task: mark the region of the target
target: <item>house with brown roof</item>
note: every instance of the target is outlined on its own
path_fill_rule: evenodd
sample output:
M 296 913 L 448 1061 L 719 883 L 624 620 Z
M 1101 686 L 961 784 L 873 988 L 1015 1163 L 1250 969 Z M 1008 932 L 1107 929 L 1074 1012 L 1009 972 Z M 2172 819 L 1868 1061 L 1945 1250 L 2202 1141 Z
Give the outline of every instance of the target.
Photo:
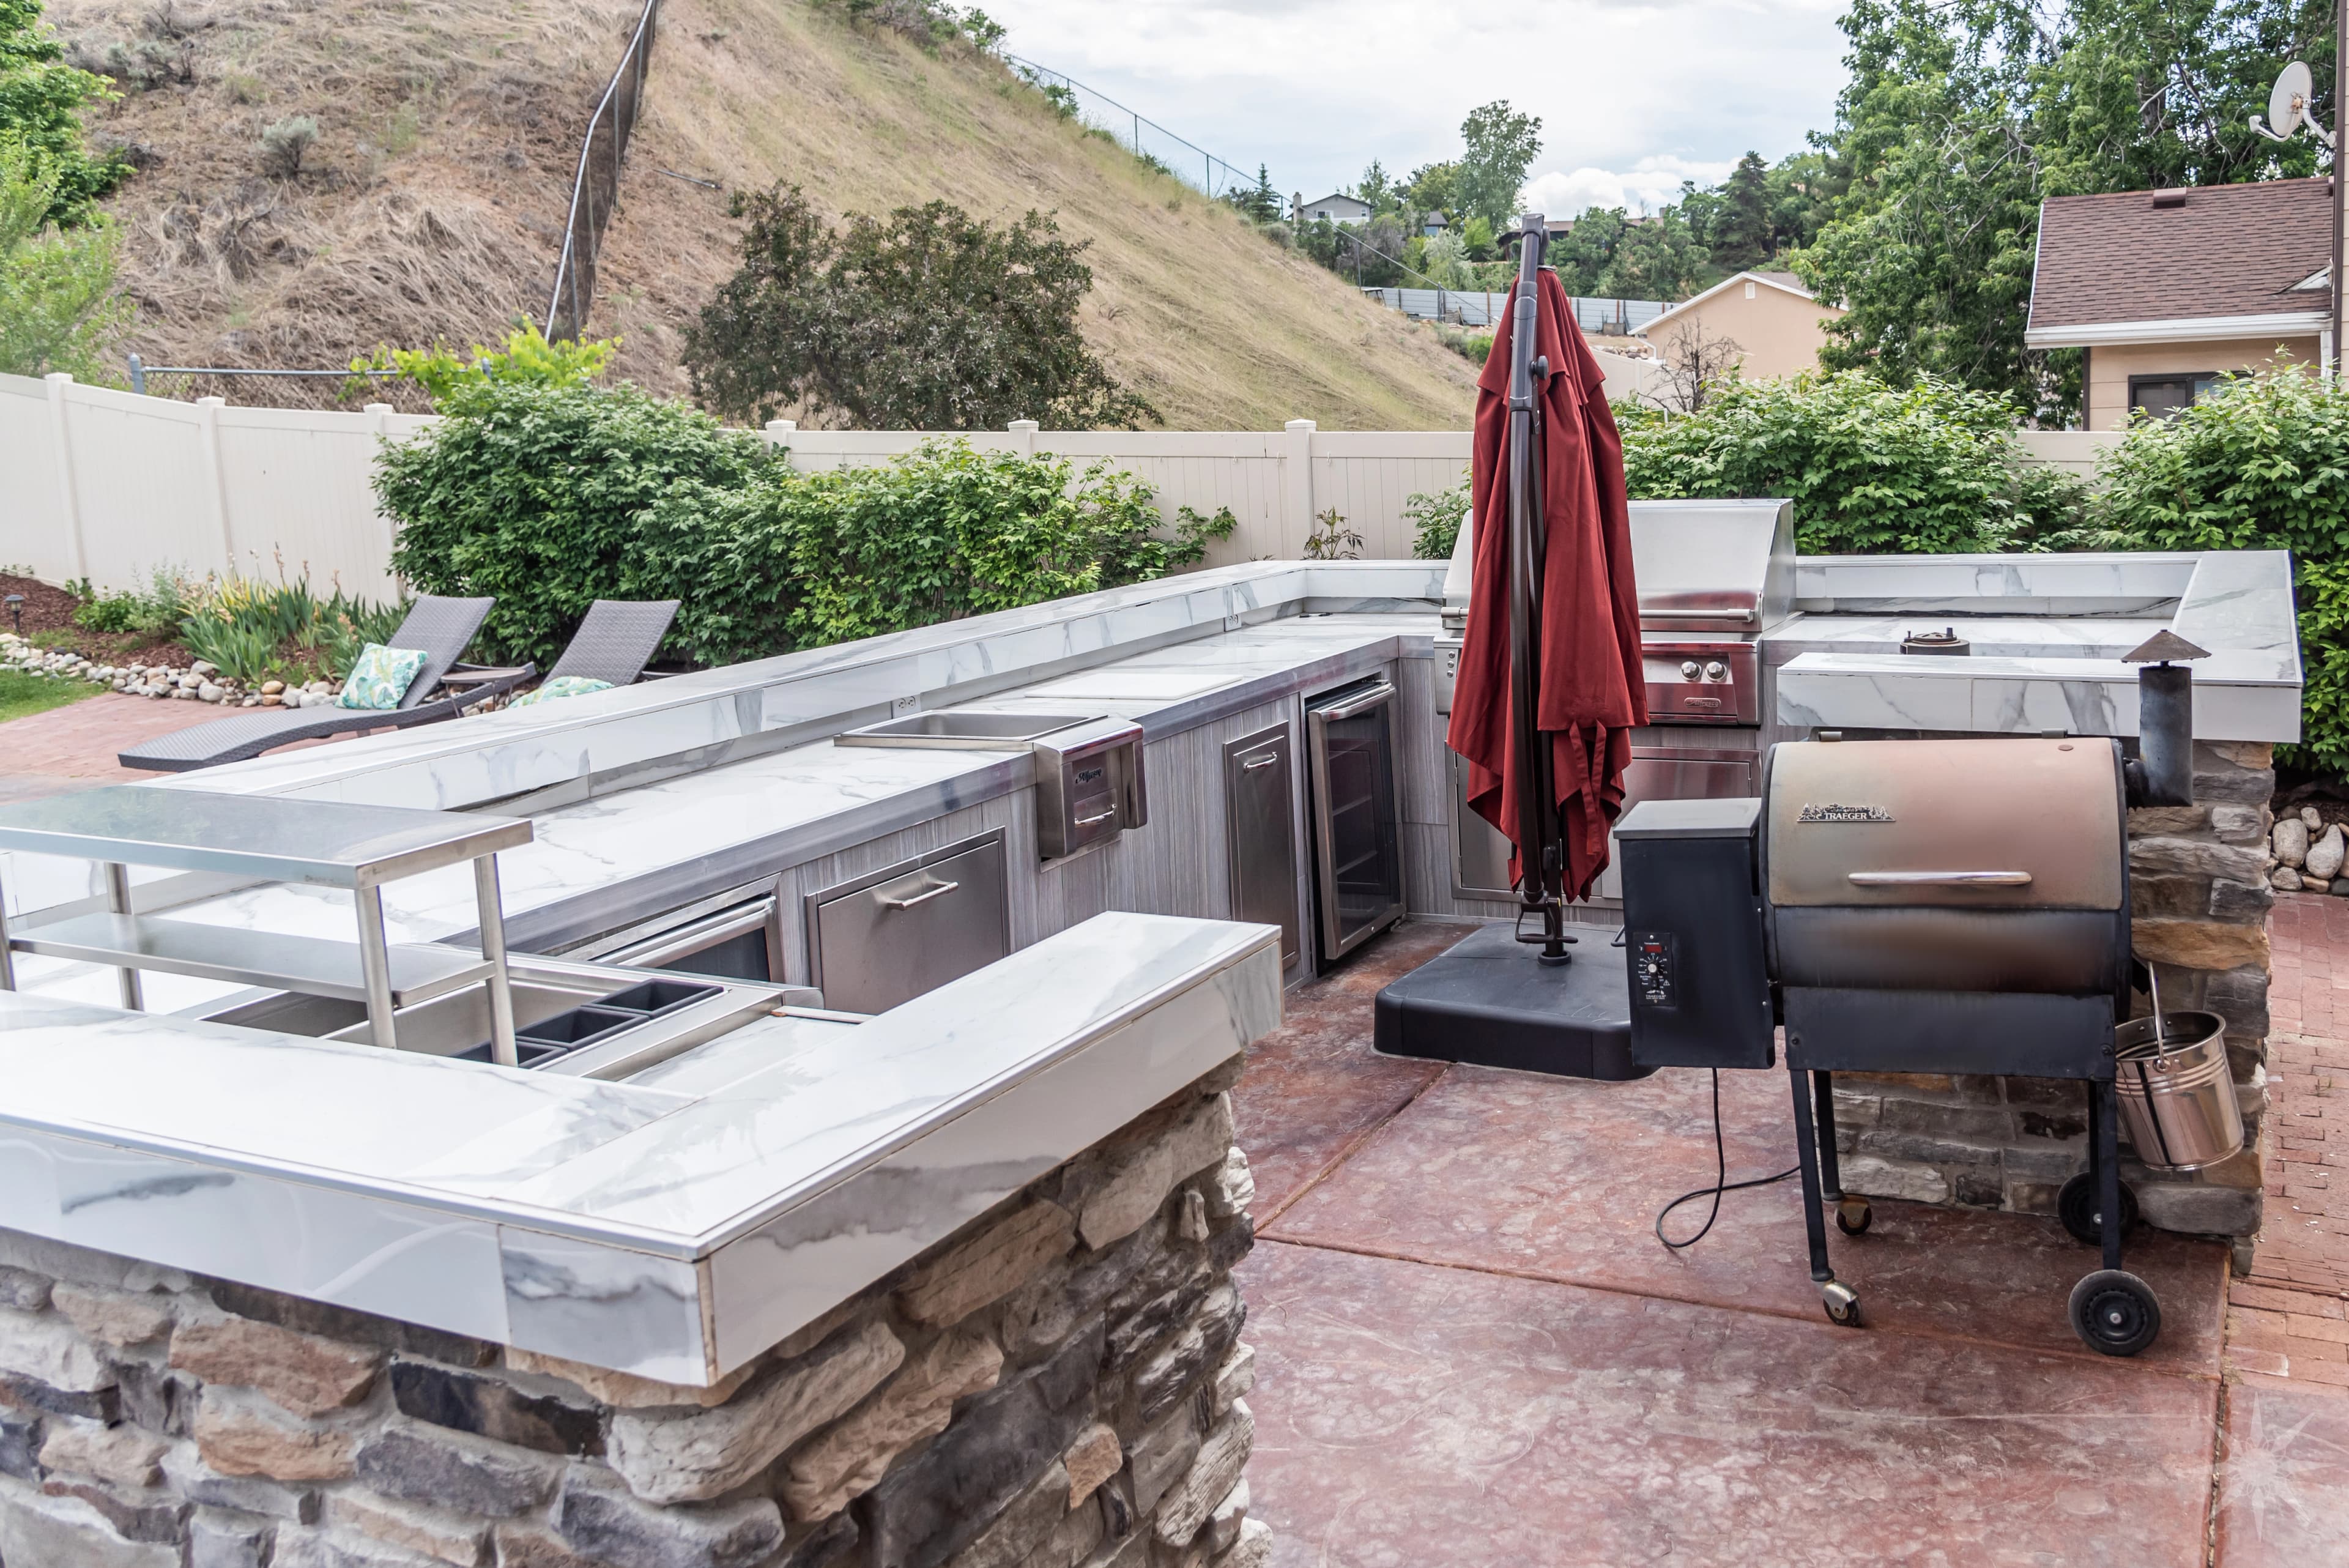
M 2322 364 L 2330 318 L 2331 200 L 2329 180 L 2309 178 L 2228 185 L 2051 198 L 2044 202 L 2025 345 L 2034 349 L 2079 347 L 2086 355 L 2085 429 L 2120 430 L 2136 409 L 2161 417 L 2190 404 L 2221 374 L 2282 362 Z
M 1826 340 L 1825 323 L 1847 313 L 1839 306 L 1820 302 L 1790 271 L 1744 271 L 1726 279 L 1633 329 L 1668 362 L 1682 362 L 1694 356 L 1705 362 L 1733 362 L 1744 380 L 1782 379 L 1819 369 L 1817 356 Z

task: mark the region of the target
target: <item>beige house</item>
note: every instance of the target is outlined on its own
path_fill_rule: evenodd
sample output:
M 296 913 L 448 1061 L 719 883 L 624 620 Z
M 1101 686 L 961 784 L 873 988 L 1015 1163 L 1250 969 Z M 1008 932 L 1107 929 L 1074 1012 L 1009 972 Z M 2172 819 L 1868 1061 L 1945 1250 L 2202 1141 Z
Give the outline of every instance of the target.
M 1636 330 L 1665 362 L 1684 363 L 1700 355 L 1710 371 L 1716 357 L 1724 371 L 1733 362 L 1745 379 L 1783 379 L 1818 368 L 1817 354 L 1826 340 L 1824 323 L 1847 314 L 1839 307 L 1821 303 L 1790 272 L 1742 272 L 1672 307 Z
M 2090 431 L 2119 430 L 2136 410 L 2162 417 L 2191 403 L 2222 373 L 2283 362 L 2321 363 L 2330 311 L 2331 200 L 2326 179 L 2310 178 L 2231 185 L 2052 198 L 2043 204 L 2026 346 L 2034 349 L 2080 347 L 2087 357 L 2083 425 Z

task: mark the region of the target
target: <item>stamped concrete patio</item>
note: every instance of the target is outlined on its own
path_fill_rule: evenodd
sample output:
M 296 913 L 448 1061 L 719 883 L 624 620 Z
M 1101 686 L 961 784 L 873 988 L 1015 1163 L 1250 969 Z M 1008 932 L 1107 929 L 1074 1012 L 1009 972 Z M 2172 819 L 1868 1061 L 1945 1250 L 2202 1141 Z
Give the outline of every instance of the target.
M 2139 1229 L 2128 1262 L 2157 1288 L 2166 1314 L 2161 1341 L 2141 1358 L 2116 1362 L 2083 1348 L 2064 1319 L 2069 1286 L 2095 1262 L 2053 1221 L 1880 1201 L 1867 1236 L 1831 1236 L 1838 1273 L 1861 1293 L 1866 1329 L 1831 1326 L 1807 1278 L 1798 1190 L 1793 1181 L 1728 1196 L 1712 1235 L 1686 1252 L 1667 1252 L 1650 1230 L 1661 1203 L 1713 1179 L 1709 1084 L 1694 1072 L 1612 1086 L 1380 1058 L 1370 1048 L 1375 992 L 1464 934 L 1459 927 L 1404 926 L 1328 981 L 1291 996 L 1287 1025 L 1257 1046 L 1237 1096 L 1241 1137 L 1257 1170 L 1258 1246 L 1242 1271 L 1257 1362 L 1253 1508 L 1275 1528 L 1279 1568 L 1409 1568 L 1428 1564 L 2115 1564 L 2286 1568 L 2349 1563 L 2349 1195 L 2333 1210 L 2328 1169 L 2349 1152 L 2349 1112 L 2331 1098 L 2333 1066 L 2349 1075 L 2349 1002 L 2334 1035 L 2330 998 L 2349 992 L 2349 900 L 2287 897 L 2274 914 L 2278 1176 L 2252 1280 L 2230 1282 L 2225 1248 Z M 1795 1158 L 1784 1074 L 1724 1074 L 1721 1096 L 1732 1179 L 1783 1170 Z M 1702 1202 L 1673 1216 L 1682 1234 L 1703 1214 Z

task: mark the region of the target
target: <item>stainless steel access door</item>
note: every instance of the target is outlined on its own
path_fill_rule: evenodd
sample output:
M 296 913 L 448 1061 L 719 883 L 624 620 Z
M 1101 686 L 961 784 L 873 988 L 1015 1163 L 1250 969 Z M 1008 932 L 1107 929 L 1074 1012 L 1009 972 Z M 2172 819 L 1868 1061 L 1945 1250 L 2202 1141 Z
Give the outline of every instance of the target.
M 1313 818 L 1317 921 L 1323 961 L 1341 957 L 1404 914 L 1394 755 L 1395 686 L 1382 678 L 1313 700 L 1306 708 Z
M 1230 915 L 1234 920 L 1279 926 L 1284 967 L 1300 955 L 1293 781 L 1293 741 L 1286 722 L 1226 743 L 1223 749 L 1227 860 L 1231 890 Z
M 1009 951 L 1008 890 L 1004 838 L 999 829 L 806 896 L 811 974 L 829 1010 L 877 1013 L 1001 959 Z

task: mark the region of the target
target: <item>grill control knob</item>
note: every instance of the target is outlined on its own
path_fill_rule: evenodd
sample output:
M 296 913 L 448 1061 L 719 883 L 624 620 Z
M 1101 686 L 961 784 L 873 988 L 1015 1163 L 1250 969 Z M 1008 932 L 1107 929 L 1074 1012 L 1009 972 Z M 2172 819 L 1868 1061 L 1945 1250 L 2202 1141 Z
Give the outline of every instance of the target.
M 1728 677 L 1728 669 L 1723 661 L 1714 660 L 1705 664 L 1703 672 L 1706 678 L 1714 680 L 1725 680 Z
M 1681 667 L 1682 673 L 1685 679 L 1692 680 L 1698 680 L 1702 672 L 1701 668 L 1697 661 L 1692 659 L 1683 662 Z

